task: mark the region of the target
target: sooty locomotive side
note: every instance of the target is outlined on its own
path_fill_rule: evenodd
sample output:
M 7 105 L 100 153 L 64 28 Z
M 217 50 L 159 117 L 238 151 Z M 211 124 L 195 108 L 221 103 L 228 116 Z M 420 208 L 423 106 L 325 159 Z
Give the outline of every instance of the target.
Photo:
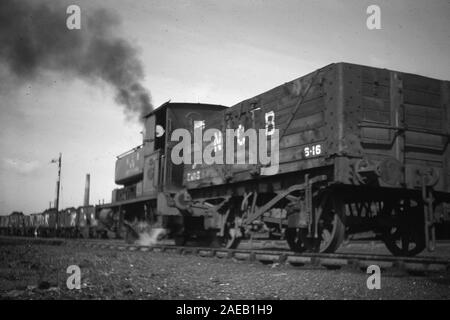
M 435 226 L 450 216 L 450 83 L 417 75 L 345 63 L 335 63 L 228 108 L 217 105 L 167 102 L 146 116 L 143 144 L 117 158 L 115 182 L 123 187 L 113 191 L 111 203 L 96 207 L 96 216 L 108 229 L 110 235 L 135 239 L 144 223 L 164 228 L 179 246 L 192 239 L 202 240 L 209 244 L 232 248 L 255 231 L 266 230 L 273 236 L 284 237 L 293 251 L 335 252 L 346 235 L 370 231 L 382 239 L 394 255 L 416 255 L 426 247 L 432 251 L 435 241 Z M 174 139 L 176 129 L 184 129 L 192 138 L 179 153 L 180 136 Z M 250 162 L 251 154 L 260 159 L 260 145 L 266 145 L 270 163 Z M 207 150 L 218 162 L 194 161 Z M 179 163 L 172 158 L 177 155 L 189 160 Z M 227 130 L 231 130 L 235 135 L 228 139 Z M 239 156 L 248 162 L 238 162 Z

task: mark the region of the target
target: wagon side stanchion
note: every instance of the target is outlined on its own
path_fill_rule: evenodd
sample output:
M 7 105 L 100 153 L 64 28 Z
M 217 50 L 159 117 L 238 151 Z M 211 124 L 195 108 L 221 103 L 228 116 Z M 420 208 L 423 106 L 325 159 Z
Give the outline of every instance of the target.
M 422 193 L 424 213 L 424 227 L 425 241 L 428 251 L 433 252 L 436 246 L 435 227 L 435 219 L 433 207 L 434 198 L 431 190 L 427 188 L 426 179 L 426 175 L 422 175 Z

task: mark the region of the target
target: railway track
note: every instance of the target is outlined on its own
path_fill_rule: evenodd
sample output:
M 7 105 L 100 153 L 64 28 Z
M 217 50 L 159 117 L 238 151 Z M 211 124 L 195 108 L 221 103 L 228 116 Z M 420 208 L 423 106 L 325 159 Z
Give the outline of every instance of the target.
M 296 267 L 309 266 L 322 267 L 330 270 L 344 268 L 349 268 L 365 270 L 371 265 L 378 265 L 382 270 L 391 269 L 395 269 L 413 273 L 442 272 L 450 272 L 450 259 L 437 257 L 397 257 L 388 255 L 372 254 L 340 253 L 325 254 L 321 253 L 296 253 L 282 249 L 278 250 L 271 250 L 248 248 L 250 249 L 227 249 L 206 247 L 184 246 L 182 247 L 167 243 L 158 244 L 151 246 L 143 246 L 131 244 L 126 244 L 119 240 L 81 240 L 52 238 L 0 237 L 0 243 L 29 243 L 53 245 L 65 245 L 75 247 L 80 247 L 124 251 L 147 252 L 161 252 L 185 255 L 188 254 L 204 257 L 227 259 L 233 259 L 241 261 L 256 262 L 258 261 L 265 264 L 282 263 L 288 263 Z

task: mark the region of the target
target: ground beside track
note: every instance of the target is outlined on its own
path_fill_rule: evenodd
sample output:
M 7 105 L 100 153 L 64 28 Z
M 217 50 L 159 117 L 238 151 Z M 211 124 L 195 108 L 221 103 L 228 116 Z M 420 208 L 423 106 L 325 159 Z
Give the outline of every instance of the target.
M 386 271 L 382 273 L 381 290 L 368 290 L 366 284 L 368 275 L 359 270 L 345 269 L 332 271 L 314 267 L 306 267 L 296 268 L 286 264 L 264 265 L 258 262 L 253 263 L 228 259 L 206 258 L 190 255 L 182 255 L 167 253 L 116 251 L 63 245 L 23 244 L 0 243 L 0 299 L 7 299 L 450 299 L 450 277 L 449 273 L 431 274 L 424 276 L 412 276 L 400 271 Z M 81 290 L 67 290 L 66 282 L 68 275 L 65 271 L 69 265 L 78 265 L 81 269 Z

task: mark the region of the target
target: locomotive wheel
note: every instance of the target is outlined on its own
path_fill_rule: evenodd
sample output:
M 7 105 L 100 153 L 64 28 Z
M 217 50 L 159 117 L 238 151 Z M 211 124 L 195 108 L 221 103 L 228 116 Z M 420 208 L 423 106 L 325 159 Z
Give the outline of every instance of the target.
M 345 226 L 341 219 L 344 215 L 345 205 L 340 201 L 331 201 L 329 205 L 325 205 L 318 225 L 319 239 L 314 239 L 308 238 L 308 228 L 287 228 L 285 232 L 286 241 L 292 251 L 301 253 L 305 251 L 325 253 L 331 253 L 336 251 L 339 247 L 344 239 L 345 233 Z
M 418 254 L 425 249 L 424 225 L 421 206 L 411 207 L 409 205 L 398 205 L 392 208 L 389 208 L 390 214 L 394 216 L 395 225 L 385 229 L 382 235 L 382 238 L 388 250 L 395 256 L 413 256 Z

